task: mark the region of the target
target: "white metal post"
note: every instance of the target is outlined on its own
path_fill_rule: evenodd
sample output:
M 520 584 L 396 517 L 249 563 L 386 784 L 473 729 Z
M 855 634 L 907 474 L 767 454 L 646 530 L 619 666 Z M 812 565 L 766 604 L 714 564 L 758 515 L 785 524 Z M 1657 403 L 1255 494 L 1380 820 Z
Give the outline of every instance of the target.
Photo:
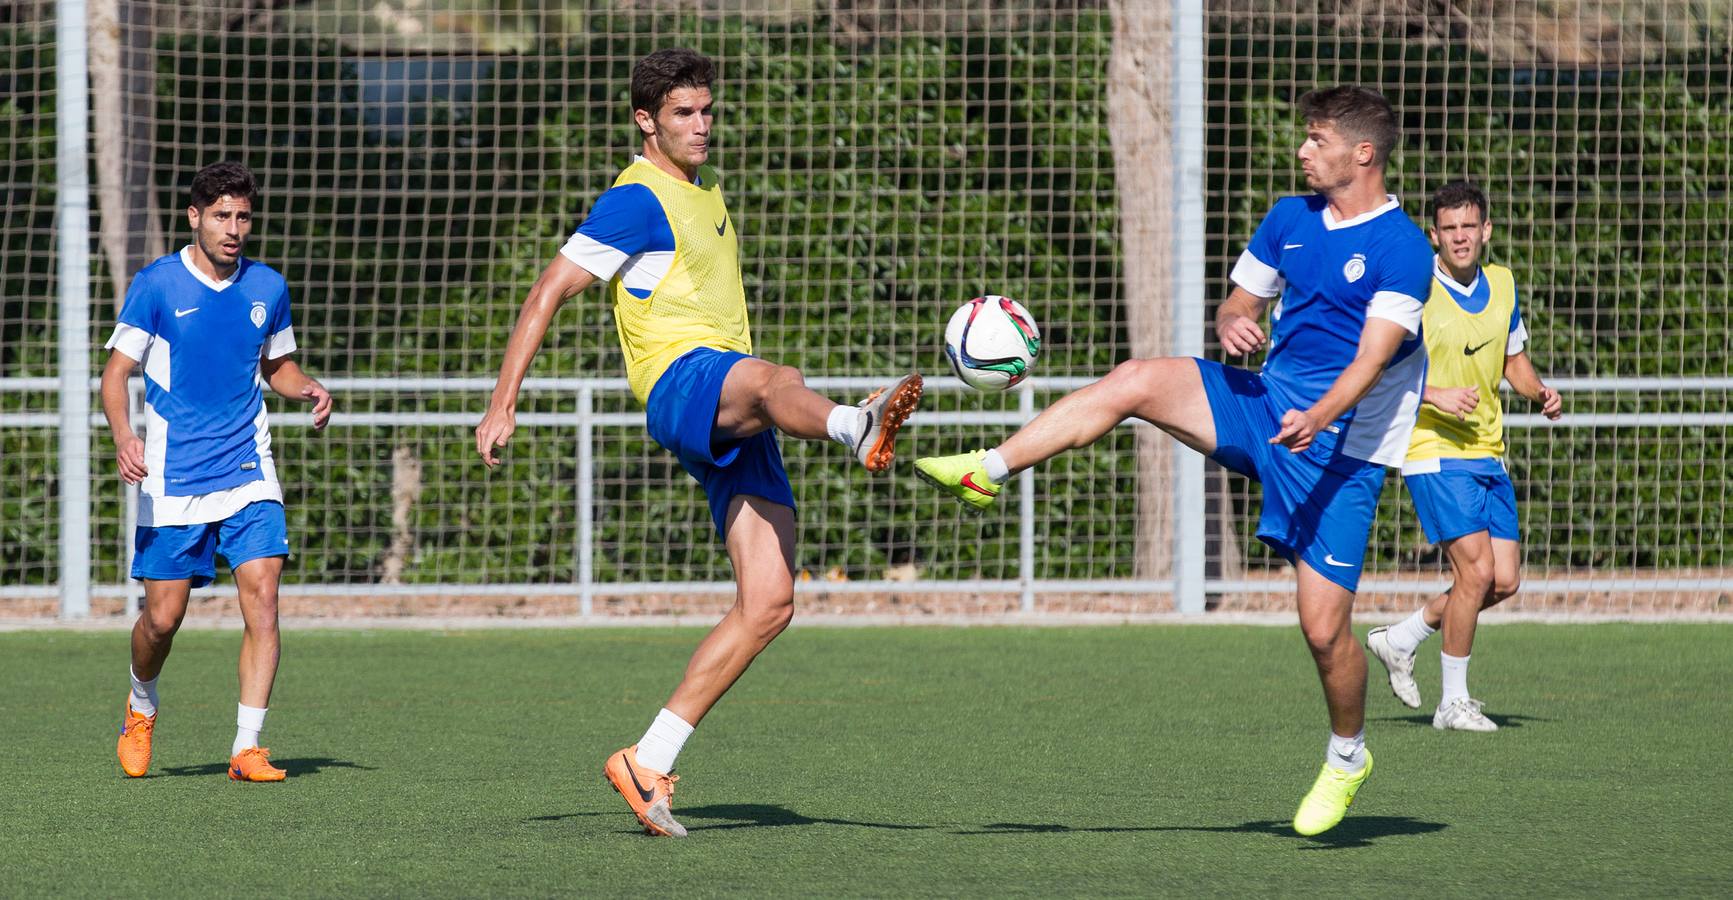
M 1174 228 L 1173 261 L 1173 351 L 1176 356 L 1201 356 L 1203 352 L 1205 293 L 1204 252 L 1205 248 L 1204 171 L 1206 138 L 1204 68 L 1205 38 L 1203 0 L 1173 0 L 1173 68 L 1172 127 Z M 1205 517 L 1203 456 L 1176 444 L 1173 459 L 1173 561 L 1175 610 L 1182 613 L 1202 613 L 1205 609 Z
M 594 584 L 594 443 L 595 434 L 594 413 L 595 388 L 586 385 L 579 391 L 578 480 L 578 569 L 581 615 L 588 618 L 593 612 Z
M 59 371 L 59 554 L 60 610 L 63 618 L 83 618 L 90 614 L 90 441 L 89 254 L 90 228 L 87 159 L 88 62 L 85 0 L 59 0 L 56 39 L 57 168 Z
M 1021 588 L 1021 612 L 1032 614 L 1035 610 L 1035 478 L 1038 467 L 1033 467 L 1021 473 L 1018 479 L 1019 499 L 1019 576 Z M 1035 403 L 1032 385 L 1026 381 L 1019 389 L 1019 410 L 1024 424 L 1035 417 Z

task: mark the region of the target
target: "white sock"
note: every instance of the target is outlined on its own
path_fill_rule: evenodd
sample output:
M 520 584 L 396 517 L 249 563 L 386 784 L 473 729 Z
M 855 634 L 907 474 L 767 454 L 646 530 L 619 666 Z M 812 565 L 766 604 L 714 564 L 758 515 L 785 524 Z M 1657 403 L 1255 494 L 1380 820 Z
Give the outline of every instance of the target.
M 1426 623 L 1424 617 L 1424 608 L 1415 611 L 1408 617 L 1388 628 L 1386 636 L 1392 649 L 1402 655 L 1413 655 L 1421 642 L 1437 631 Z
M 1366 755 L 1364 747 L 1364 729 L 1352 737 L 1343 737 L 1332 733 L 1327 746 L 1326 761 L 1330 767 L 1349 773 L 1359 772 L 1366 765 Z
M 983 466 L 989 479 L 996 484 L 1004 484 L 1011 475 L 1008 466 L 996 448 L 985 451 Z
M 140 680 L 134 671 L 129 668 L 131 684 L 130 708 L 141 715 L 148 716 L 156 715 L 158 702 L 157 685 L 157 678 L 146 681 Z
M 1445 705 L 1455 699 L 1466 699 L 1470 697 L 1467 686 L 1467 675 L 1470 656 L 1456 657 L 1441 653 L 1442 675 L 1442 695 L 1440 705 Z
M 257 746 L 268 708 L 255 708 L 240 703 L 237 714 L 237 733 L 231 749 L 231 757 L 248 748 Z
M 827 420 L 827 432 L 831 439 L 841 444 L 852 452 L 855 448 L 859 439 L 857 432 L 860 421 L 861 410 L 857 407 L 839 404 L 832 409 Z
M 686 741 L 694 731 L 694 727 L 664 707 L 659 713 L 637 745 L 636 756 L 639 764 L 645 768 L 666 774 L 672 772 L 676 759 Z

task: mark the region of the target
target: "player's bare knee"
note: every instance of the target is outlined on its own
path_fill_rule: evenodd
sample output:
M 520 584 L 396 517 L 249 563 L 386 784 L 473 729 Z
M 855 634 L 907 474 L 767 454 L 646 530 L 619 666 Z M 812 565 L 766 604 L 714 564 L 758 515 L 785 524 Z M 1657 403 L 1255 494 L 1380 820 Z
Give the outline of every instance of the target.
M 1302 622 L 1302 631 L 1309 649 L 1316 658 L 1328 658 L 1340 646 L 1344 636 L 1344 629 L 1332 621 L 1321 621 L 1317 622 Z
M 1484 605 L 1489 607 L 1508 599 L 1519 591 L 1521 580 L 1519 574 L 1511 572 L 1502 572 L 1496 574 Z
M 1494 589 L 1494 569 L 1491 559 L 1476 558 L 1460 563 L 1456 569 L 1456 576 L 1460 593 L 1470 597 L 1485 597 Z
M 172 638 L 179 628 L 184 617 L 184 608 L 173 612 L 147 607 L 140 619 L 141 627 L 147 640 L 156 643 Z
M 761 643 L 768 643 L 783 631 L 791 622 L 794 610 L 792 595 L 792 586 L 784 597 L 779 595 L 769 595 L 746 607 L 746 623 L 753 634 Z

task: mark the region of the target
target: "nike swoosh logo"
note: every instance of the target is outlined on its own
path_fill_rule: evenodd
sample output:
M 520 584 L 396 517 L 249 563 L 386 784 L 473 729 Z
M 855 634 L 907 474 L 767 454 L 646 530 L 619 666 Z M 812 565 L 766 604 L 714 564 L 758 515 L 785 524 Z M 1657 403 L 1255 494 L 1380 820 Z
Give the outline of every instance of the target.
M 727 224 L 726 218 L 723 222 L 716 225 L 716 231 L 719 236 L 724 235 Z
M 628 770 L 628 774 L 634 787 L 638 792 L 642 800 L 646 803 L 652 802 L 654 798 L 654 791 L 644 791 L 629 760 L 623 757 L 622 760 Z
M 973 477 L 973 473 L 965 473 L 961 479 L 960 484 L 969 489 L 988 497 L 997 497 L 997 492 L 983 488 L 974 482 Z
M 1492 339 L 1489 340 L 1471 348 L 1465 344 L 1464 351 L 1463 351 L 1465 355 L 1473 355 L 1483 348 L 1492 343 Z
M 179 318 L 197 311 L 201 308 L 195 307 L 183 310 L 176 308 L 175 313 L 176 317 Z
M 872 433 L 875 420 L 875 417 L 872 411 L 866 409 L 865 414 L 866 418 L 864 427 L 860 437 L 854 449 L 857 455 L 864 446 Z
M 1329 566 L 1353 568 L 1355 564 L 1337 561 L 1332 554 L 1327 553 L 1324 560 Z
M 1302 243 L 1293 243 L 1291 244 L 1285 244 L 1283 248 L 1284 250 L 1289 249 L 1294 249 L 1301 248 L 1305 245 Z

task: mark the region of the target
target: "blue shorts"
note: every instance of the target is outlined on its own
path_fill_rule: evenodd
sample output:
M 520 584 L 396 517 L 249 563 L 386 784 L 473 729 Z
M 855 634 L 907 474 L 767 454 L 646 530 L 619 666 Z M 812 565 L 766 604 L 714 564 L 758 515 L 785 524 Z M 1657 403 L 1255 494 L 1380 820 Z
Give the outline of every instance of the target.
M 1257 536 L 1291 563 L 1303 560 L 1320 575 L 1352 592 L 1356 590 L 1363 566 L 1365 550 L 1385 475 L 1384 466 L 1339 453 L 1340 434 L 1321 430 L 1306 450 L 1296 454 L 1268 440 L 1280 432 L 1280 419 L 1285 412 L 1270 395 L 1261 374 L 1199 358 L 1198 364 L 1215 425 L 1217 446 L 1212 458 L 1223 466 L 1262 483 L 1264 492 Z
M 725 540 L 728 509 L 734 497 L 741 495 L 756 496 L 793 509 L 795 502 L 773 429 L 742 439 L 727 439 L 715 433 L 716 414 L 724 381 L 733 366 L 748 355 L 699 347 L 678 358 L 660 377 L 652 389 L 646 406 L 647 426 L 652 438 L 677 457 L 683 467 L 704 489 L 716 531 Z
M 1428 541 L 1437 544 L 1482 531 L 1489 532 L 1491 537 L 1515 541 L 1520 539 L 1514 487 L 1501 463 L 1496 459 L 1441 459 L 1439 472 L 1405 474 L 1404 481 L 1414 501 L 1418 516 Z
M 194 588 L 211 584 L 216 575 L 215 554 L 220 552 L 232 570 L 250 560 L 274 556 L 288 556 L 290 551 L 283 504 L 272 501 L 258 501 L 250 504 L 228 518 L 218 522 L 174 526 L 138 527 L 135 534 L 135 553 L 130 576 L 136 579 L 167 580 L 190 579 Z

